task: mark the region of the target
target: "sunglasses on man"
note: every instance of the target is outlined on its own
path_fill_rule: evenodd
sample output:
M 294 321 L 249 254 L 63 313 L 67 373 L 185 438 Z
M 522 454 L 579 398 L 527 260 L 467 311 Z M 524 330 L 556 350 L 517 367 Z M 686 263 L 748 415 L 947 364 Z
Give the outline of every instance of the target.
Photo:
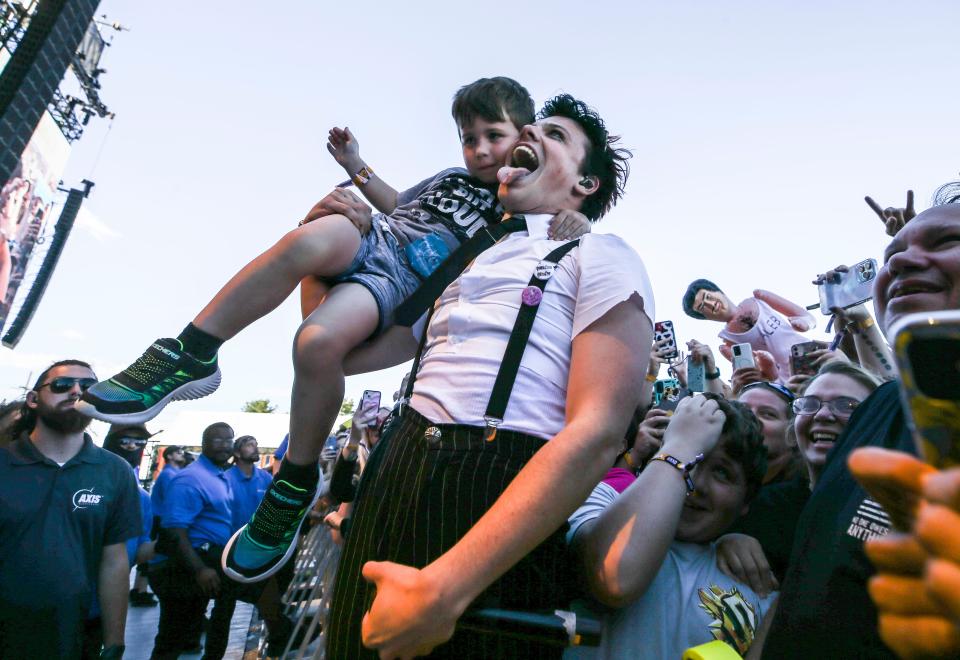
M 80 389 L 84 392 L 98 382 L 97 379 L 88 377 L 81 378 L 69 377 L 57 377 L 37 387 L 37 391 L 48 386 L 53 394 L 62 394 L 71 390 L 75 385 L 79 384 Z
M 138 448 L 143 447 L 147 444 L 148 440 L 142 437 L 135 437 L 125 436 L 119 438 L 118 443 L 122 446 L 134 448 Z

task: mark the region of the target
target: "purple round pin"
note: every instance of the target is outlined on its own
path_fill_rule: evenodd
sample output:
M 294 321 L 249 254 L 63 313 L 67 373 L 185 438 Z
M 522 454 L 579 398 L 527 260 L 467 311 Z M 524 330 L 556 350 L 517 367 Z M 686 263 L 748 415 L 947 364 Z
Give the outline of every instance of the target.
M 539 305 L 542 299 L 542 292 L 537 286 L 529 286 L 523 289 L 521 298 L 524 305 L 533 306 Z

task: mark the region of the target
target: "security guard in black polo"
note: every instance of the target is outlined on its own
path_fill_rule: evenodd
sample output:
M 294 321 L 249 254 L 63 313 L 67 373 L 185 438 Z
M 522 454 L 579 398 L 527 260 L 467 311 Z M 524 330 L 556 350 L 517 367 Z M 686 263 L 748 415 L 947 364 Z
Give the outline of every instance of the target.
M 107 655 L 122 652 L 129 569 L 125 541 L 140 534 L 140 508 L 135 478 L 125 461 L 94 445 L 84 430 L 90 420 L 75 411 L 73 405 L 84 388 L 97 381 L 88 364 L 71 360 L 59 362 L 43 372 L 32 390 L 27 394 L 15 441 L 0 450 L 0 658 L 74 658 L 80 656 L 82 626 L 92 602 L 95 584 L 107 585 L 99 591 Z

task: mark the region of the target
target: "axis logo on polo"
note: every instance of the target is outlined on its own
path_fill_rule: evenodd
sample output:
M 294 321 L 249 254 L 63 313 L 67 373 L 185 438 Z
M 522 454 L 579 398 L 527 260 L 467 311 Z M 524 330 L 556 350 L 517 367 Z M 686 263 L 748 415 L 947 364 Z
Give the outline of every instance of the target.
M 93 488 L 89 488 L 87 489 L 80 489 L 73 494 L 72 501 L 74 507 L 73 511 L 86 508 L 100 504 L 101 500 L 103 496 L 99 494 L 95 494 Z

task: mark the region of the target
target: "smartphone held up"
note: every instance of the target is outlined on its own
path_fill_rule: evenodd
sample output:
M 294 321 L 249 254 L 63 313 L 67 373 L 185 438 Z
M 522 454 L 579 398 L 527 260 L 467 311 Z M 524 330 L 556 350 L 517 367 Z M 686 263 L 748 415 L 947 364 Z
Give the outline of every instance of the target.
M 928 462 L 940 469 L 960 465 L 960 311 L 911 314 L 898 321 L 891 330 L 896 360 L 900 373 L 901 399 L 907 420 L 921 455 Z
M 359 410 L 366 413 L 371 411 L 375 412 L 379 410 L 381 399 L 381 392 L 372 390 L 365 390 L 362 395 Z
M 877 274 L 877 262 L 873 259 L 868 259 L 855 264 L 844 272 L 838 272 L 836 278 L 832 281 L 825 281 L 818 285 L 821 313 L 827 316 L 833 315 L 831 309 L 836 308 L 846 309 L 863 303 L 872 299 L 874 281 Z
M 656 322 L 654 326 L 654 341 L 658 344 L 662 341 L 666 342 L 664 351 L 661 355 L 664 359 L 672 361 L 679 357 L 679 351 L 676 340 L 676 337 L 672 321 L 664 321 Z

